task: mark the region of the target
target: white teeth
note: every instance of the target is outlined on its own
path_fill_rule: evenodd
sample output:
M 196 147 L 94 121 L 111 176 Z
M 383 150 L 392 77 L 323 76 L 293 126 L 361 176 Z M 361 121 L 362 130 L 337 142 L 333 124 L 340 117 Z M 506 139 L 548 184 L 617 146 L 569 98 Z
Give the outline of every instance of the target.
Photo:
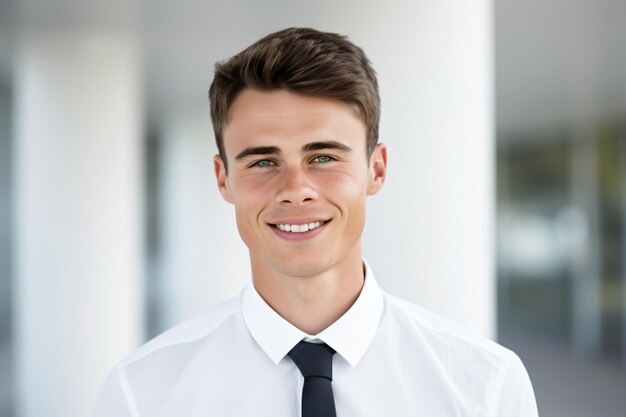
M 320 226 L 323 222 L 316 221 L 318 222 L 305 223 L 300 225 L 296 224 L 276 224 L 275 226 L 280 230 L 295 233 L 300 233 L 309 231 L 314 229 Z

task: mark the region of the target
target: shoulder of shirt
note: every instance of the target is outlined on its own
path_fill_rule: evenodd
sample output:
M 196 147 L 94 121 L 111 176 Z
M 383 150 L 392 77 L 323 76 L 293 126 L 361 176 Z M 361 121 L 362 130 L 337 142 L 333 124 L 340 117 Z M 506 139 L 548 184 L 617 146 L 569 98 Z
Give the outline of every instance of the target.
M 384 292 L 385 304 L 392 314 L 396 315 L 410 323 L 416 331 L 427 332 L 438 335 L 445 340 L 466 345 L 500 358 L 506 363 L 512 358 L 516 356 L 514 352 L 495 342 L 477 334 L 458 324 L 425 308 Z
M 241 312 L 241 293 L 233 298 L 211 307 L 202 313 L 187 320 L 165 331 L 138 348 L 136 351 L 121 361 L 117 365 L 118 368 L 127 366 L 155 352 L 168 347 L 197 341 L 208 336 L 217 329 L 228 319 L 234 315 Z
M 467 401 L 474 401 L 477 406 L 489 411 L 480 415 L 496 416 L 504 394 L 520 397 L 520 390 L 528 390 L 531 384 L 524 385 L 515 375 L 527 375 L 523 365 L 516 353 L 497 343 L 475 333 L 452 321 L 422 307 L 383 292 L 385 301 L 385 315 L 399 326 L 399 330 L 404 336 L 401 341 L 409 346 L 413 343 L 420 347 L 419 352 L 430 361 L 434 361 L 453 392 L 458 393 Z M 507 376 L 517 382 L 507 384 Z

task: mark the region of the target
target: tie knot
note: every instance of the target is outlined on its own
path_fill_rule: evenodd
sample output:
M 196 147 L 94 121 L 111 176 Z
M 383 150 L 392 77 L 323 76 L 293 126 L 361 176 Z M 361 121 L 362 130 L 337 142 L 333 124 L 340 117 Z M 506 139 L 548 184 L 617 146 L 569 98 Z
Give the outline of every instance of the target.
M 332 348 L 324 343 L 319 344 L 300 341 L 288 354 L 294 362 L 304 377 L 323 377 L 332 381 L 332 357 L 335 352 Z

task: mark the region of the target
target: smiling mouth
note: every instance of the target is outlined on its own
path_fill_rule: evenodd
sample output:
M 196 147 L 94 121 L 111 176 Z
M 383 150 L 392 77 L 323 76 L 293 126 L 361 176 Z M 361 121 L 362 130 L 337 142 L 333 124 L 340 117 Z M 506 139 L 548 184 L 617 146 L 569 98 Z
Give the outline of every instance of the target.
M 315 222 L 299 224 L 273 224 L 274 227 L 280 230 L 285 232 L 296 233 L 304 233 L 309 231 L 314 230 L 325 224 L 330 221 L 317 221 Z

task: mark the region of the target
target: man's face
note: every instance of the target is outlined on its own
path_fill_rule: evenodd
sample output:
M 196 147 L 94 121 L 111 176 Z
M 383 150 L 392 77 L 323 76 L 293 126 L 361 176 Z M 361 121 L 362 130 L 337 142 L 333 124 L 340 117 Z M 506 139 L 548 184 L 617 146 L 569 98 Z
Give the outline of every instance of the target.
M 304 96 L 281 90 L 268 92 L 246 89 L 237 97 L 232 106 L 229 121 L 224 131 L 224 147 L 228 160 L 228 174 L 220 157 L 215 157 L 215 168 L 220 190 L 224 198 L 235 206 L 237 223 L 240 235 L 249 249 L 252 262 L 263 262 L 279 273 L 289 276 L 312 276 L 330 269 L 351 254 L 360 256 L 360 238 L 364 225 L 366 196 L 376 193 L 381 187 L 385 179 L 386 148 L 380 143 L 368 161 L 366 153 L 366 128 L 355 107 L 337 100 Z

